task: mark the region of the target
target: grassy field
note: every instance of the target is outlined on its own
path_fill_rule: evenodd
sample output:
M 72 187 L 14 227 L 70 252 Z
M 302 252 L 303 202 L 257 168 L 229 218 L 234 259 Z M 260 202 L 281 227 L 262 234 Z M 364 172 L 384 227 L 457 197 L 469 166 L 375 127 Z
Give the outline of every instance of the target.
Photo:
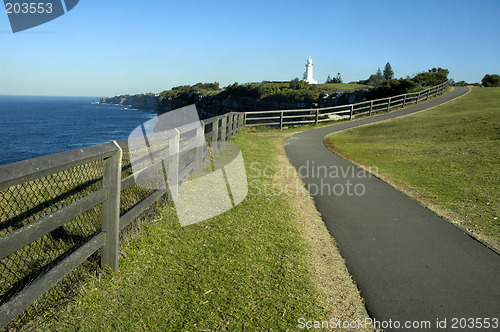
M 320 86 L 325 87 L 333 91 L 343 92 L 352 91 L 356 90 L 373 88 L 373 86 L 363 85 L 359 84 L 339 83 L 329 83 L 327 84 L 320 84 Z
M 457 223 L 480 239 L 498 248 L 500 247 L 500 193 L 498 189 L 500 184 L 500 88 L 473 88 L 469 94 L 459 99 L 433 109 L 399 119 L 362 127 L 327 137 L 326 142 L 334 151 L 359 164 L 379 167 L 379 176 L 412 196 L 438 213 Z
M 241 147 L 247 170 L 249 193 L 246 199 L 233 209 L 207 221 L 181 228 L 173 206 L 166 207 L 161 218 L 143 226 L 143 235 L 131 241 L 121 250 L 120 269 L 118 273 L 103 274 L 85 284 L 80 295 L 64 310 L 53 313 L 45 322 L 44 329 L 49 330 L 166 330 L 175 331 L 248 330 L 297 330 L 299 317 L 309 320 L 327 320 L 333 317 L 352 320 L 367 318 L 364 305 L 356 287 L 348 275 L 344 264 L 310 197 L 298 192 L 281 190 L 287 185 L 293 187 L 303 184 L 293 171 L 283 175 L 282 170 L 290 167 L 284 153 L 283 140 L 294 131 L 241 133 L 234 141 Z

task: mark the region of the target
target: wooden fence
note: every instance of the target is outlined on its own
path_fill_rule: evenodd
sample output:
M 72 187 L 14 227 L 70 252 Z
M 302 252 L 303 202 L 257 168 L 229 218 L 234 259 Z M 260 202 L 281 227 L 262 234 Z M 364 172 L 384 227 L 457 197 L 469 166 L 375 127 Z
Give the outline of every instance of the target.
M 0 271 L 3 286 L 25 279 L 20 262 L 8 263 L 13 260 L 30 259 L 23 252 L 38 251 L 37 243 L 59 228 L 99 206 L 96 231 L 82 244 L 54 264 L 41 275 L 36 275 L 18 291 L 14 292 L 6 287 L 1 288 L 4 301 L 0 302 L 0 330 L 4 327 L 95 252 L 101 249 L 101 266 L 107 266 L 116 271 L 118 267 L 120 232 L 154 203 L 169 192 L 175 198 L 177 186 L 146 191 L 148 195 L 132 202 L 131 207 L 124 207 L 124 193 L 143 179 L 159 171 L 164 163 L 168 164 L 167 178 L 175 184 L 200 169 L 209 152 L 200 143 L 209 142 L 213 154 L 225 147 L 225 142 L 240 131 L 244 123 L 244 114 L 230 113 L 202 121 L 201 126 L 187 126 L 179 128 L 170 134 L 145 136 L 148 142 L 168 151 L 157 151 L 153 153 L 167 153 L 168 157 L 154 163 L 149 163 L 146 168 L 132 172 L 129 141 L 125 140 L 56 154 L 0 166 L 0 260 L 10 271 Z M 70 183 L 84 171 L 94 174 L 63 189 L 64 183 Z M 94 188 L 71 202 L 69 192 L 83 192 L 81 188 Z M 42 187 L 54 188 L 54 197 L 42 199 L 47 194 Z M 26 266 L 32 265 L 30 261 Z
M 370 116 L 374 113 L 382 111 L 389 111 L 394 108 L 403 107 L 407 105 L 414 104 L 424 101 L 443 93 L 448 87 L 449 83 L 448 81 L 422 91 L 411 93 L 353 104 L 322 108 L 312 109 L 278 110 L 266 111 L 257 111 L 245 112 L 245 126 L 279 126 L 280 130 L 284 127 L 323 122 L 345 119 L 351 120 L 356 117 L 366 115 Z

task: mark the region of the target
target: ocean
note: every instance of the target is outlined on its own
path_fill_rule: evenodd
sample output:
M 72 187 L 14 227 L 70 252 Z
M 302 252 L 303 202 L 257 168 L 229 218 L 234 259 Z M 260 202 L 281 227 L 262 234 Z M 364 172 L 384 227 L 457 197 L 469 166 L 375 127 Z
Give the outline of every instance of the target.
M 127 139 L 130 133 L 138 126 L 156 116 L 156 112 L 152 110 L 142 110 L 132 109 L 128 106 L 116 105 L 98 104 L 99 97 L 59 97 L 37 96 L 10 96 L 0 95 L 0 165 L 60 152 L 110 142 L 108 141 Z

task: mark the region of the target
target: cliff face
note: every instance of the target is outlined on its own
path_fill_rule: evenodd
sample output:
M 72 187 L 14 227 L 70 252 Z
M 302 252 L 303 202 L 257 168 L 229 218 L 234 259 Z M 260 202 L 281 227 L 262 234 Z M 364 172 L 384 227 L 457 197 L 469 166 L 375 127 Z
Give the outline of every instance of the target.
M 189 105 L 195 104 L 201 119 L 203 119 L 233 111 L 238 112 L 276 110 L 317 108 L 334 106 L 359 102 L 364 101 L 367 93 L 366 89 L 352 92 L 328 94 L 322 94 L 318 99 L 313 102 L 295 102 L 273 101 L 252 98 L 250 97 L 241 97 L 236 99 L 229 97 L 222 98 L 217 94 L 201 95 L 203 94 L 192 94 L 187 97 L 178 97 L 160 98 L 155 94 L 129 95 L 124 95 L 107 98 L 101 98 L 101 103 L 106 104 L 129 105 L 133 108 L 142 109 L 152 109 L 157 111 L 158 115 Z
M 143 109 L 149 109 L 156 110 L 157 108 L 158 97 L 157 94 L 140 94 L 138 95 L 125 95 L 117 96 L 109 98 L 101 98 L 99 102 L 102 104 L 130 105 L 132 108 Z
M 324 94 L 317 100 L 313 102 L 285 102 L 271 101 L 246 97 L 242 97 L 237 99 L 227 98 L 220 98 L 216 95 L 197 95 L 191 98 L 186 99 L 176 98 L 166 98 L 158 100 L 157 109 L 158 115 L 195 103 L 199 114 L 202 119 L 234 111 L 235 112 L 260 111 L 273 110 L 303 109 L 327 107 L 360 102 L 365 100 L 367 91 L 361 90 L 347 93 L 336 93 L 329 95 Z

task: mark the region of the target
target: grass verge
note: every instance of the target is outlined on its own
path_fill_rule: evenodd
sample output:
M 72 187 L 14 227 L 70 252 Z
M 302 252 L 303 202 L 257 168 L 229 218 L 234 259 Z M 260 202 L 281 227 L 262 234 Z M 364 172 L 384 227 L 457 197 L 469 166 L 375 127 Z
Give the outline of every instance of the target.
M 335 152 L 360 165 L 369 165 L 378 167 L 380 177 L 411 196 L 441 215 L 456 223 L 480 239 L 496 248 L 500 248 L 500 192 L 498 188 L 500 181 L 500 171 L 498 167 L 500 163 L 500 88 L 474 88 L 468 95 L 444 105 L 402 118 L 361 127 L 326 137 L 326 142 Z
M 351 83 L 327 83 L 323 84 L 320 84 L 320 86 L 323 86 L 332 90 L 333 91 L 345 92 L 358 90 L 365 89 L 369 89 L 374 87 L 372 86 L 359 84 Z
M 174 207 L 168 205 L 163 212 L 162 217 L 143 226 L 143 236 L 132 240 L 122 251 L 119 273 L 103 274 L 85 284 L 81 293 L 66 310 L 55 313 L 44 324 L 46 330 L 159 330 L 208 331 L 221 329 L 242 330 L 297 330 L 299 318 L 318 321 L 333 318 L 348 320 L 363 319 L 367 317 L 363 302 L 355 285 L 348 275 L 344 262 L 308 195 L 279 190 L 287 185 L 300 187 L 302 183 L 287 161 L 283 147 L 283 140 L 297 130 L 241 133 L 234 142 L 240 146 L 244 157 L 249 183 L 249 194 L 243 202 L 231 210 L 207 221 L 181 228 L 178 222 Z

